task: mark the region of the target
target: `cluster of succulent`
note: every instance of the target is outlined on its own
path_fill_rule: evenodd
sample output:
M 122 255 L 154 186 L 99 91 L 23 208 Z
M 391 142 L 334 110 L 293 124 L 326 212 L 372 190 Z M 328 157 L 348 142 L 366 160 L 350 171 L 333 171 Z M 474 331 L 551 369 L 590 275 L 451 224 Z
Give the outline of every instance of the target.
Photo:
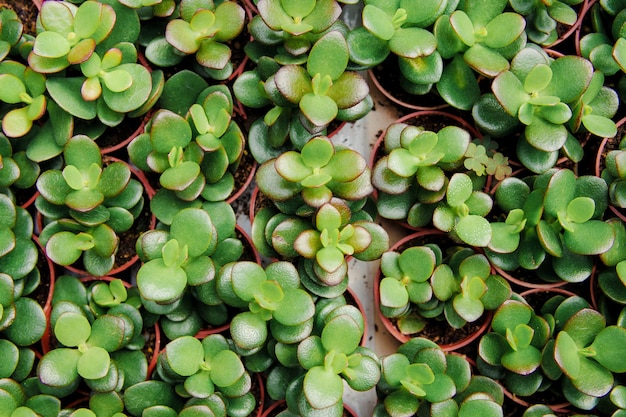
M 561 408 L 536 403 L 535 394 L 552 393 L 568 401 L 572 410 L 618 416 L 626 411 L 623 346 L 626 341 L 626 226 L 620 216 L 626 205 L 624 140 L 616 122 L 626 89 L 626 1 L 620 0 L 80 0 L 32 1 L 40 8 L 29 32 L 11 3 L 0 7 L 0 416 L 89 417 L 243 417 L 262 412 L 264 398 L 256 397 L 256 384 L 264 384 L 269 402 L 285 401 L 283 417 L 342 416 L 346 389 L 377 394 L 373 417 L 506 415 L 509 401 L 504 394 L 529 400 L 523 417 L 549 416 Z M 376 106 L 367 77 L 392 79 L 420 109 L 431 105 L 452 110 L 443 124 L 409 113 L 385 127 L 373 162 L 332 135 L 341 124 L 360 121 Z M 350 290 L 352 265 L 379 260 L 380 279 L 374 292 L 385 321 L 393 321 L 407 340 L 394 352 L 380 357 L 370 346 L 364 312 Z M 431 323 L 457 331 L 480 323 L 490 330 L 480 337 L 473 357 L 460 355 L 419 335 Z M 555 296 L 535 307 L 504 277 L 521 272 L 529 285 L 591 286 L 592 303 L 577 295 Z M 395 219 L 412 229 L 436 228 L 422 240 L 392 248 L 386 224 Z M 248 240 L 233 199 L 250 184 L 240 177 L 256 172 Z M 584 169 L 599 138 L 612 138 L 595 175 Z M 582 30 L 576 45 L 559 37 L 575 28 Z M 127 142 L 111 145 L 120 133 L 136 132 Z
M 495 312 L 492 324 L 492 330 L 481 338 L 477 366 L 481 373 L 503 381 L 511 392 L 519 396 L 528 396 L 538 392 L 557 390 L 573 405 L 583 410 L 592 410 L 602 401 L 608 399 L 615 384 L 615 379 L 626 370 L 616 354 L 626 335 L 621 324 L 608 325 L 602 314 L 592 308 L 582 297 L 574 295 L 555 295 L 535 309 L 521 297 L 508 300 Z
M 357 151 L 336 146 L 326 136 L 317 136 L 308 141 L 300 151 L 288 151 L 263 163 L 259 168 L 256 177 L 260 195 L 264 196 L 272 203 L 265 207 L 260 207 L 252 222 L 252 238 L 260 253 L 266 257 L 291 260 L 297 263 L 304 286 L 314 294 L 321 296 L 338 296 L 348 287 L 348 256 L 363 261 L 377 260 L 388 247 L 389 238 L 384 228 L 374 222 L 375 215 L 368 213 L 366 205 L 372 190 L 371 173 L 364 158 Z

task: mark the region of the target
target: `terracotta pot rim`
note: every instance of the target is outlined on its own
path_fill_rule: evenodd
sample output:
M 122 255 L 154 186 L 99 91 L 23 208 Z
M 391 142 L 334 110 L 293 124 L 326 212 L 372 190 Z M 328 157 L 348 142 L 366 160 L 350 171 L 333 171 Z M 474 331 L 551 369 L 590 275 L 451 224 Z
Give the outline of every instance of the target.
M 239 189 L 233 191 L 229 197 L 225 200 L 229 204 L 231 204 L 237 200 L 248 188 L 252 183 L 255 177 L 256 171 L 258 167 L 258 162 L 251 157 L 252 162 L 252 166 L 250 170 L 249 174 L 244 183 Z
M 506 271 L 501 268 L 497 266 L 492 264 L 493 269 L 500 275 L 504 278 L 511 283 L 515 284 L 525 289 L 531 289 L 546 290 L 563 287 L 571 283 L 565 281 L 561 281 L 552 283 L 548 282 L 535 283 L 533 282 L 527 282 L 514 277 L 510 272 Z
M 270 413 L 281 407 L 285 405 L 286 401 L 284 399 L 273 402 L 268 408 L 267 408 L 262 412 L 261 417 L 265 417 L 269 416 Z M 353 409 L 351 407 L 344 403 L 343 406 L 344 410 L 351 416 L 356 417 L 357 415 Z
M 370 68 L 367 71 L 368 77 L 372 82 L 378 91 L 382 94 L 388 99 L 395 103 L 405 108 L 415 110 L 433 110 L 447 108 L 451 107 L 449 104 L 445 103 L 434 106 L 422 106 L 411 104 L 401 100 L 381 85 L 374 73 L 374 70 Z
M 101 148 L 101 152 L 102 156 L 109 155 L 112 153 L 121 149 L 125 149 L 131 141 L 144 132 L 146 124 L 150 119 L 152 115 L 153 111 L 149 110 L 147 113 L 140 117 L 141 121 L 138 127 L 129 135 L 124 139 L 118 143 L 112 146 Z
M 506 397 L 517 404 L 527 408 L 534 404 L 529 403 L 521 397 L 518 396 L 509 391 L 500 381 L 496 381 L 501 387 L 505 396 Z M 551 404 L 545 405 L 550 408 L 552 411 L 560 413 L 569 413 L 571 410 L 567 407 L 571 406 L 571 402 L 561 402 L 563 403 Z

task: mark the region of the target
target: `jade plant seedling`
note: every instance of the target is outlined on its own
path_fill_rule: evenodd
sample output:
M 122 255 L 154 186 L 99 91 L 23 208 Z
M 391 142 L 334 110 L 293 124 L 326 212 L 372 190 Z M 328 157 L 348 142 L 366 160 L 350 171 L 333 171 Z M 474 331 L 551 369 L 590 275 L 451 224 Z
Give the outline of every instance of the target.
M 192 1 L 182 1 L 180 17 L 170 20 L 165 30 L 165 40 L 181 55 L 194 55 L 198 63 L 206 69 L 206 74 L 216 79 L 221 80 L 228 78 L 233 72 L 233 66 L 230 60 L 232 54 L 229 43 L 241 33 L 245 23 L 245 12 L 242 6 L 233 1 L 217 2 L 207 0 L 202 2 Z
M 562 301 L 554 313 L 557 325 L 553 352 L 555 361 L 567 382 L 562 383 L 563 393 L 569 401 L 585 409 L 589 409 L 589 399 L 593 405 L 599 398 L 609 394 L 615 383 L 615 375 L 623 373 L 626 368 L 626 363 L 618 353 L 626 339 L 626 333 L 621 326 L 613 325 L 606 325 L 606 320 L 602 314 L 586 305 L 585 301 L 579 297 L 571 297 Z
M 136 179 L 132 179 L 129 166 L 121 161 L 115 161 L 105 165 L 98 146 L 93 140 L 85 136 L 79 135 L 70 139 L 64 148 L 63 154 L 65 163 L 63 169 L 48 170 L 38 178 L 37 185 L 40 195 L 37 202 L 37 206 L 47 219 L 47 223 L 41 232 L 40 241 L 45 246 L 49 256 L 60 265 L 71 265 L 82 256 L 85 269 L 96 275 L 104 275 L 110 271 L 113 266 L 119 240 L 118 234 L 130 229 L 139 215 L 143 206 L 143 187 Z
M 437 49 L 437 42 L 434 34 L 427 29 L 439 16 L 448 11 L 448 2 L 430 1 L 422 4 L 417 8 L 409 2 L 400 0 L 389 2 L 367 1 L 362 12 L 363 25 L 351 31 L 347 37 L 351 60 L 357 64 L 367 67 L 372 67 L 382 62 L 391 54 L 397 56 L 401 77 L 400 83 L 404 89 L 414 94 L 424 94 L 430 91 L 433 85 L 440 80 L 444 68 L 442 56 Z
M 494 381 L 484 377 L 473 377 L 469 362 L 462 357 L 446 353 L 432 341 L 422 338 L 415 338 L 399 347 L 397 352 L 381 358 L 381 379 L 378 385 L 378 389 L 381 401 L 374 410 L 374 417 L 394 417 L 403 415 L 407 412 L 433 416 L 444 414 L 454 416 L 470 415 L 477 413 L 488 416 L 499 416 L 502 412 L 501 390 Z
M 3 107 L 2 130 L 6 136 L 11 138 L 22 137 L 31 131 L 34 122 L 42 118 L 46 113 L 47 99 L 45 95 L 46 85 L 46 77 L 30 68 L 16 61 L 7 60 L 0 62 L 0 102 L 5 103 Z
M 607 206 L 607 186 L 600 178 L 589 176 L 576 177 L 569 168 L 550 171 L 534 179 L 530 186 L 518 178 L 509 178 L 504 180 L 495 195 L 496 203 L 508 213 L 503 225 L 501 221 L 496 228 L 497 236 L 486 253 L 495 264 L 507 270 L 513 270 L 520 266 L 525 269 L 542 271 L 541 277 L 548 280 L 563 280 L 571 282 L 582 282 L 592 274 L 593 257 L 608 251 L 612 247 L 615 237 L 612 227 L 601 218 Z
M 117 44 L 100 56 L 97 52 L 93 52 L 88 59 L 80 64 L 80 74 L 75 77 L 48 76 L 46 86 L 51 98 L 62 110 L 79 119 L 88 120 L 98 119 L 105 126 L 118 126 L 124 119 L 125 115 L 132 117 L 137 117 L 145 114 L 157 100 L 164 82 L 162 72 L 158 70 L 151 73 L 143 66 L 137 63 L 137 51 L 134 45 L 126 42 Z
M 160 109 L 154 113 L 145 133 L 137 137 L 129 146 L 129 154 L 131 161 L 143 170 L 159 173 L 159 182 L 165 188 L 174 192 L 179 199 L 186 201 L 193 201 L 201 195 L 210 201 L 218 201 L 226 199 L 234 188 L 234 178 L 231 172 L 241 159 L 245 145 L 245 138 L 239 126 L 232 120 L 233 112 L 233 103 L 231 94 L 227 87 L 215 86 L 207 89 L 198 97 L 198 102 L 191 105 L 184 117 L 170 110 Z
M 366 347 L 359 346 L 363 334 L 362 317 L 359 312 L 360 320 L 349 314 L 328 315 L 320 335 L 312 335 L 300 342 L 297 349 L 297 360 L 306 371 L 304 375 L 297 378 L 288 386 L 286 396 L 288 405 L 290 409 L 298 410 L 304 416 L 314 415 L 322 410 L 330 415 L 339 416 L 343 413 L 343 403 L 342 399 L 344 381 L 352 388 L 357 391 L 366 391 L 376 386 L 380 376 L 380 367 L 378 359 L 374 352 Z
M 78 6 L 67 2 L 56 2 L 43 4 L 40 13 L 41 28 L 35 39 L 32 51 L 28 57 L 29 66 L 39 73 L 49 74 L 58 72 L 72 65 L 80 64 L 88 59 L 95 50 L 97 46 L 109 36 L 115 24 L 116 14 L 113 8 L 109 5 L 89 0 Z
M 525 1 L 514 0 L 510 2 L 511 6 L 514 10 L 525 18 L 526 22 L 526 26 L 525 30 L 528 35 L 529 40 L 541 45 L 550 45 L 557 41 L 559 34 L 558 29 L 560 25 L 571 26 L 575 24 L 577 19 L 577 12 L 573 7 L 581 4 L 583 0 L 578 0 L 554 1 L 547 4 L 539 0 Z
M 327 137 L 316 137 L 304 145 L 301 152 L 295 151 L 289 151 L 282 154 L 277 158 L 268 161 L 261 165 L 257 172 L 256 179 L 260 191 L 274 201 L 288 201 L 300 195 L 306 204 L 316 209 L 326 203 L 330 202 L 333 197 L 337 197 L 347 200 L 359 200 L 368 196 L 373 190 L 370 181 L 370 171 L 364 158 L 356 151 L 349 149 L 336 148 Z
M 315 313 L 315 304 L 310 294 L 301 288 L 299 275 L 293 264 L 286 262 L 274 262 L 265 269 L 253 262 L 243 261 L 227 264 L 221 269 L 216 277 L 216 289 L 218 295 L 226 304 L 248 310 L 237 314 L 231 319 L 230 330 L 231 336 L 238 352 L 247 356 L 257 352 L 265 345 L 269 337 L 281 343 L 297 343 L 309 336 L 313 327 L 313 317 Z
M 400 329 L 404 333 L 414 333 L 425 326 L 425 321 L 436 318 L 445 319 L 453 328 L 461 328 L 468 322 L 473 322 L 482 317 L 486 310 L 496 310 L 511 294 L 510 285 L 501 277 L 491 273 L 489 262 L 484 255 L 475 253 L 467 248 L 449 251 L 436 244 L 423 246 L 412 246 L 400 252 L 385 252 L 381 258 L 381 267 L 380 296 L 381 310 L 385 316 L 396 318 Z
M 504 71 L 495 78 L 492 85 L 492 91 L 500 104 L 508 114 L 518 119 L 524 128 L 524 134 L 518 145 L 518 159 L 528 168 L 537 173 L 545 172 L 555 164 L 561 150 L 575 158 L 581 157 L 580 144 L 571 135 L 568 129 L 568 124 L 574 115 L 569 104 L 578 102 L 589 87 L 593 77 L 593 66 L 587 59 L 575 56 L 566 56 L 554 59 L 549 58 L 545 53 L 533 48 L 526 48 L 518 53 L 512 60 L 511 69 Z M 575 118 L 574 126 L 580 125 L 582 114 L 592 114 L 589 106 L 581 115 L 582 107 L 576 110 L 578 114 Z M 587 118 L 590 130 L 594 130 L 595 116 Z M 586 100 L 588 104 L 597 91 L 595 87 Z M 572 82 L 563 82 L 566 76 L 572 77 Z M 605 128 L 597 130 L 602 133 Z
M 532 307 L 521 301 L 512 299 L 504 302 L 495 312 L 492 322 L 492 330 L 480 338 L 477 366 L 481 374 L 502 380 L 506 386 L 512 393 L 522 396 L 529 396 L 538 390 L 541 384 L 549 381 L 542 371 L 542 352 L 552 336 L 553 327 L 547 319 L 540 315 L 536 314 Z
M 169 230 L 151 230 L 142 234 L 137 241 L 136 248 L 140 259 L 144 262 L 137 273 L 137 284 L 144 307 L 149 311 L 159 314 L 174 308 L 189 286 L 197 286 L 212 280 L 215 274 L 215 266 L 213 261 L 210 257 L 216 250 L 218 239 L 216 229 L 208 212 L 200 208 L 187 208 L 179 211 L 173 218 Z
M 330 122 L 335 119 L 344 120 L 356 120 L 368 113 L 373 104 L 369 98 L 369 89 L 364 79 L 356 72 L 347 70 L 349 59 L 348 45 L 343 35 L 338 31 L 331 31 L 326 34 L 316 41 L 309 52 L 306 67 L 294 64 L 282 66 L 271 78 L 272 82 L 265 82 L 266 91 L 270 87 L 276 89 L 278 94 L 291 105 L 299 108 L 306 120 L 309 131 L 319 131 L 327 127 Z M 270 98 L 275 94 L 269 93 Z
M 294 215 L 287 215 L 280 212 L 273 214 L 271 210 L 260 216 L 256 216 L 253 225 L 253 240 L 270 256 L 278 255 L 288 259 L 303 257 L 317 277 L 317 281 L 326 286 L 335 286 L 345 281 L 347 269 L 346 256 L 353 256 L 357 259 L 367 261 L 377 259 L 388 247 L 389 239 L 385 230 L 368 217 L 364 219 L 354 217 L 362 211 L 352 213 L 344 201 L 337 199 L 321 206 L 315 213 L 313 224 Z
M 229 342 L 224 336 L 216 334 L 205 337 L 201 341 L 191 336 L 183 336 L 169 342 L 160 356 L 157 370 L 162 379 L 177 386 L 177 390 L 185 395 L 200 399 L 208 398 L 218 392 L 230 399 L 236 399 L 244 396 L 251 397 L 250 388 L 250 375 L 246 370 L 240 358 L 229 346 Z M 248 408 L 245 412 L 248 413 L 256 406 L 253 396 Z
M 101 316 L 91 322 L 84 313 L 70 310 L 60 313 L 56 319 L 53 329 L 56 339 L 64 347 L 59 347 L 50 351 L 43 356 L 38 366 L 37 373 L 42 384 L 55 390 L 75 389 L 83 379 L 94 390 L 103 392 L 112 391 L 120 388 L 119 381 L 123 377 L 115 362 L 111 358 L 111 353 L 127 346 L 137 332 L 141 333 L 142 327 L 142 319 L 139 313 L 130 316 L 120 311 L 111 311 L 107 314 Z
M 499 0 L 488 4 L 477 0 L 464 2 L 450 14 L 444 14 L 437 19 L 434 28 L 434 34 L 437 41 L 437 49 L 443 58 L 452 60 L 444 68 L 441 78 L 437 84 L 437 89 L 445 101 L 456 108 L 470 110 L 481 94 L 476 73 L 491 79 L 509 68 L 511 57 L 526 45 L 526 36 L 524 36 L 525 22 L 524 18 L 516 12 L 505 11 L 509 1 Z
M 438 229 L 446 231 L 454 231 L 463 242 L 478 246 L 486 246 L 491 234 L 489 223 L 484 217 L 490 210 L 492 205 L 489 196 L 476 188 L 482 183 L 473 172 L 471 177 L 463 172 L 457 172 L 466 160 L 471 168 L 482 172 L 470 158 L 470 134 L 465 130 L 455 126 L 446 126 L 437 133 L 403 123 L 393 123 L 387 130 L 384 137 L 384 147 L 386 155 L 377 161 L 372 171 L 372 183 L 377 190 L 381 191 L 377 200 L 377 207 L 381 216 L 392 219 L 405 219 L 412 227 L 422 227 L 432 222 Z

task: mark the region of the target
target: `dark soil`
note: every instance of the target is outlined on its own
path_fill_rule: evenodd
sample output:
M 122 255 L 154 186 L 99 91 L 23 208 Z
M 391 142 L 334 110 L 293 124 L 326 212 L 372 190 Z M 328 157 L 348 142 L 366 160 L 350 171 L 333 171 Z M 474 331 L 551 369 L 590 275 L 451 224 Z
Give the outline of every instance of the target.
M 38 13 L 38 9 L 32 0 L 0 0 L 0 9 L 8 8 L 14 10 L 17 14 L 24 27 L 22 32 L 32 35 L 36 35 L 36 20 Z

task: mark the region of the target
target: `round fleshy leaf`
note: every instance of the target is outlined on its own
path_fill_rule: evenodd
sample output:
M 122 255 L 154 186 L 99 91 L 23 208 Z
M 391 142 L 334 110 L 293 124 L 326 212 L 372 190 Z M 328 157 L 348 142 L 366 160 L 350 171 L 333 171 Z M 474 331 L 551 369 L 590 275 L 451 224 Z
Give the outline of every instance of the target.
M 383 10 L 372 4 L 367 4 L 363 9 L 362 15 L 363 19 L 363 25 L 378 38 L 387 41 L 391 39 L 395 31 L 391 17 Z
M 200 256 L 216 244 L 215 228 L 209 215 L 205 210 L 189 208 L 182 210 L 173 218 L 170 229 L 170 233 L 172 237 L 178 240 L 181 245 L 187 245 L 190 257 Z
M 191 336 L 183 336 L 174 340 L 167 344 L 165 349 L 164 358 L 173 371 L 182 376 L 190 376 L 194 374 L 198 371 L 200 364 L 204 359 L 204 352 L 201 341 Z
M 389 277 L 387 277 L 380 281 L 380 302 L 382 306 L 393 308 L 400 308 L 406 306 L 409 300 L 408 292 L 398 279 Z
M 230 350 L 222 350 L 213 357 L 211 362 L 212 364 L 212 368 L 210 372 L 212 381 L 219 387 L 227 387 L 232 385 L 244 375 L 245 369 L 241 360 L 237 354 Z
M 153 116 L 150 131 L 150 137 L 152 145 L 155 151 L 163 154 L 167 154 L 175 147 L 186 147 L 191 140 L 192 136 L 191 128 L 186 120 L 178 114 L 168 110 L 160 110 Z
M 15 318 L 9 327 L 4 330 L 4 337 L 18 346 L 30 346 L 38 342 L 42 337 L 46 331 L 46 317 L 42 308 L 37 301 L 28 297 L 21 297 L 14 303 L 15 311 Z
M 45 385 L 53 387 L 68 387 L 75 383 L 78 377 L 77 365 L 79 358 L 83 355 L 76 349 L 62 348 L 58 348 L 50 351 L 43 356 L 37 368 L 37 373 L 40 381 Z
M 478 247 L 484 247 L 488 246 L 492 236 L 491 224 L 484 217 L 475 215 L 467 215 L 458 220 L 455 227 L 455 231 L 459 238 L 470 245 Z
M 305 376 L 303 386 L 303 392 L 311 406 L 321 409 L 333 406 L 341 401 L 343 390 L 343 382 L 340 377 L 324 367 L 316 366 L 308 371 Z
M 469 175 L 457 173 L 452 176 L 448 185 L 446 197 L 448 204 L 453 207 L 457 207 L 466 202 L 470 197 L 473 190 L 473 186 Z
M 293 326 L 301 324 L 313 317 L 315 313 L 315 306 L 311 297 L 307 292 L 299 289 L 294 289 L 285 293 L 285 298 L 279 304 L 273 315 L 274 319 L 286 326 Z
M 323 95 L 307 94 L 302 97 L 299 104 L 300 108 L 307 118 L 316 126 L 326 126 L 337 116 L 338 108 L 336 103 L 330 97 Z
M 349 60 L 349 53 L 347 43 L 342 34 L 338 31 L 332 31 L 322 37 L 314 44 L 309 53 L 309 57 L 307 61 L 307 71 L 312 77 L 319 73 L 323 76 L 328 75 L 334 80 L 338 79 L 341 74 L 345 71 Z
M 66 346 L 73 347 L 81 345 L 87 341 L 91 332 L 91 325 L 86 317 L 84 315 L 68 312 L 63 314 L 58 318 L 54 328 L 54 332 L 55 336 L 59 342 Z
M 334 154 L 334 147 L 329 140 L 321 137 L 310 140 L 303 148 L 301 153 L 304 163 L 311 168 L 320 168 L 326 166 L 330 161 Z
M 354 319 L 348 316 L 338 316 L 326 323 L 321 336 L 324 348 L 328 351 L 334 350 L 339 353 L 351 354 L 356 348 L 359 345 L 362 334 L 359 326 Z
M 142 265 L 137 274 L 137 283 L 141 296 L 148 300 L 157 302 L 170 303 L 181 297 L 187 285 L 187 277 L 183 268 L 173 267 L 167 267 L 162 259 L 154 259 Z
M 232 266 L 231 273 L 232 287 L 238 297 L 247 302 L 250 302 L 254 300 L 255 296 L 260 290 L 261 285 L 267 278 L 265 272 L 261 266 L 252 262 L 237 262 Z
M 626 333 L 624 328 L 617 326 L 609 326 L 602 330 L 595 338 L 591 346 L 595 350 L 596 354 L 593 358 L 603 366 L 614 373 L 621 373 L 626 372 L 626 365 L 620 353 L 623 349 L 624 343 L 626 343 Z
M 215 387 L 211 378 L 210 373 L 205 371 L 197 372 L 197 373 L 186 378 L 184 382 L 184 387 L 186 392 L 194 397 L 199 398 L 206 398 L 211 396 L 215 391 Z
M 77 371 L 84 379 L 97 379 L 105 377 L 109 371 L 111 360 L 107 351 L 100 347 L 94 346 L 86 350 L 79 359 L 77 365 Z

